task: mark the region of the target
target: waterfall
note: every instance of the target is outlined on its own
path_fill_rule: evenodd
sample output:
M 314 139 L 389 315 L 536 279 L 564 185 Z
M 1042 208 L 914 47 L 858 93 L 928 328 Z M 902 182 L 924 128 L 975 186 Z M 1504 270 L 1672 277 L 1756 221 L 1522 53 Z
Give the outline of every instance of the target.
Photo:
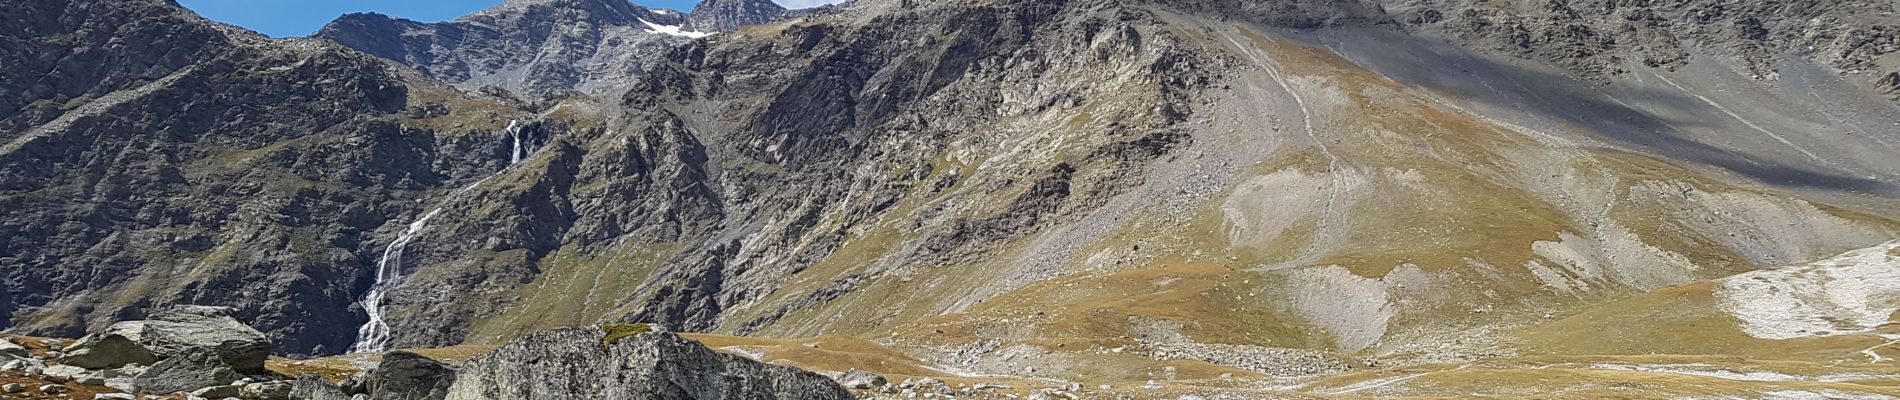
M 511 120 L 506 130 L 513 142 L 508 166 L 468 186 L 451 193 L 442 203 L 410 224 L 404 232 L 385 249 L 377 264 L 376 281 L 359 303 L 368 317 L 368 321 L 358 329 L 358 340 L 350 348 L 350 353 L 380 352 L 386 350 L 391 339 L 391 328 L 386 321 L 383 306 L 390 292 L 403 282 L 403 254 L 406 247 L 418 238 L 426 228 L 429 221 L 439 214 L 451 201 L 496 176 L 500 175 L 532 154 L 533 149 L 523 146 L 523 126 L 516 120 Z
M 517 164 L 522 160 L 524 154 L 521 135 L 522 135 L 518 120 L 511 120 L 506 129 L 513 141 L 510 165 Z
M 390 338 L 390 328 L 384 318 L 381 306 L 390 289 L 398 285 L 403 277 L 401 268 L 403 250 L 410 243 L 426 228 L 427 222 L 440 212 L 442 208 L 436 208 L 410 224 L 405 232 L 386 248 L 378 263 L 376 282 L 365 296 L 361 303 L 370 320 L 359 328 L 358 341 L 350 348 L 351 353 L 366 352 L 379 352 L 386 348 Z

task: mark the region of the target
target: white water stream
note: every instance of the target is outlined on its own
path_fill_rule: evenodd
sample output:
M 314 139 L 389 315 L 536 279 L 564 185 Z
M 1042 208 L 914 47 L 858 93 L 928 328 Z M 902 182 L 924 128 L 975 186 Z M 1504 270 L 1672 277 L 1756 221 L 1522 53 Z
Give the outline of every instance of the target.
M 441 203 L 410 224 L 404 232 L 386 248 L 378 262 L 375 282 L 360 303 L 369 320 L 359 328 L 357 340 L 350 348 L 349 353 L 381 352 L 387 350 L 392 334 L 391 327 L 386 321 L 383 307 L 391 291 L 400 285 L 404 279 L 403 256 L 405 247 L 417 239 L 426 229 L 429 221 L 439 214 L 445 206 L 464 193 L 478 186 L 487 180 L 509 170 L 504 168 L 494 174 L 456 191 L 445 197 Z M 506 130 L 513 142 L 509 167 L 518 164 L 534 150 L 523 146 L 523 126 L 516 120 L 511 120 Z

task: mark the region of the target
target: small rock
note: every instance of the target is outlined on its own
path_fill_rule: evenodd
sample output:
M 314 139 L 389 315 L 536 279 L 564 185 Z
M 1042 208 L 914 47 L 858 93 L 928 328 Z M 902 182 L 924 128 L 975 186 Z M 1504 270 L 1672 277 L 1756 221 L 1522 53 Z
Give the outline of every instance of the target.
M 102 386 L 107 387 L 124 392 L 136 392 L 136 380 L 132 377 L 116 377 L 112 378 L 106 378 Z
M 24 392 L 26 388 L 22 385 L 17 383 L 9 383 L 4 385 L 0 385 L 0 391 L 4 391 L 6 393 L 17 393 Z
M 219 398 L 236 397 L 242 395 L 242 387 L 234 385 L 222 385 L 216 386 L 206 387 L 190 392 L 191 396 L 210 398 Z
M 88 371 L 84 368 L 71 365 L 55 365 L 44 368 L 42 371 L 43 374 L 50 376 L 58 377 L 69 380 L 88 375 Z
M 888 382 L 886 378 L 880 375 L 856 369 L 851 369 L 841 374 L 837 379 L 838 383 L 848 388 L 865 390 L 877 388 L 883 386 Z
M 243 385 L 240 397 L 247 400 L 287 400 L 291 398 L 290 394 L 293 388 L 292 381 L 271 381 L 269 382 L 262 382 L 250 383 Z
M 14 342 L 10 339 L 5 340 L 0 340 L 0 354 L 10 355 L 18 357 L 30 357 L 30 354 L 26 348 Z
M 66 389 L 64 386 L 49 384 L 38 387 L 39 391 L 44 394 L 57 394 L 64 393 Z
M 105 394 L 99 394 L 95 395 L 94 400 L 137 400 L 137 396 L 127 393 L 107 393 Z
M 293 383 L 290 397 L 298 399 L 313 400 L 348 400 L 353 399 L 344 389 L 317 376 L 305 374 Z

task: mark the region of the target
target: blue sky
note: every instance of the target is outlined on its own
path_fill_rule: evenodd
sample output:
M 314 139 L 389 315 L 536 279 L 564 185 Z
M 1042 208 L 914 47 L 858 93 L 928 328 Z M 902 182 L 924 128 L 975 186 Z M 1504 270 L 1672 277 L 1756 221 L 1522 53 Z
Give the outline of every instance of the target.
M 179 0 L 179 3 L 211 19 L 240 26 L 275 37 L 297 37 L 309 35 L 340 15 L 353 12 L 377 12 L 425 22 L 449 20 L 497 4 L 502 0 Z M 633 0 L 637 4 L 688 11 L 699 0 Z M 819 0 L 774 0 L 789 7 L 797 8 L 808 7 L 835 1 Z

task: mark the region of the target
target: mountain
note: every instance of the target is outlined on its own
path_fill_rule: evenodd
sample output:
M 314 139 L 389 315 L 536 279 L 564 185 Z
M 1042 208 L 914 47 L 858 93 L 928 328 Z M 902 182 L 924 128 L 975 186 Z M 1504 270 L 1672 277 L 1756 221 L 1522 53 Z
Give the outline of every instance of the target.
M 116 320 L 139 319 L 143 309 L 169 304 L 227 304 L 282 343 L 287 354 L 333 354 L 351 342 L 351 335 L 319 328 L 360 325 L 362 314 L 351 305 L 368 284 L 380 227 L 406 224 L 418 196 L 445 185 L 461 184 L 505 166 L 510 145 L 500 131 L 510 118 L 522 114 L 511 104 L 464 94 L 383 61 L 322 40 L 278 40 L 210 22 L 165 1 L 15 1 L 5 28 L 0 28 L 8 74 L 0 90 L 6 104 L 0 132 L 0 207 L 8 211 L 0 227 L 0 259 L 10 300 L 0 321 L 14 331 L 74 335 Z
M 788 18 L 792 12 L 770 0 L 707 0 L 701 2 L 694 7 L 689 16 L 690 27 L 697 31 L 710 32 L 719 32 L 730 31 L 743 26 L 764 24 Z
M 702 2 L 689 13 L 644 7 L 622 0 L 510 0 L 499 5 L 449 22 L 425 23 L 374 13 L 357 13 L 342 16 L 312 35 L 415 68 L 434 79 L 467 88 L 497 87 L 524 98 L 536 99 L 576 92 L 612 96 L 663 57 L 664 53 L 688 40 L 749 25 L 764 24 L 814 12 L 794 13 L 768 0 L 716 0 Z
M 332 22 L 313 35 L 416 68 L 432 78 L 465 87 L 495 86 L 525 97 L 540 97 L 572 91 L 600 92 L 623 86 L 646 69 L 650 60 L 694 34 L 677 30 L 688 22 L 684 14 L 668 10 L 641 7 L 622 0 L 513 0 L 450 22 L 424 23 L 373 13 L 348 14 Z
M 417 24 L 358 14 L 338 21 L 314 39 L 272 40 L 204 21 L 162 1 L 2 1 L 27 15 L 0 33 L 11 71 L 48 71 L 2 84 L 7 104 L 0 229 L 14 332 L 68 334 L 171 302 L 232 305 L 294 354 L 504 343 L 535 331 L 608 322 L 656 323 L 694 333 L 870 342 L 876 349 L 786 345 L 783 353 L 825 363 L 878 359 L 916 371 L 1098 384 L 1157 398 L 1217 394 L 1454 396 L 1535 388 L 1615 395 L 1602 382 L 1641 379 L 1653 394 L 1763 397 L 1773 391 L 1886 391 L 1872 384 L 1896 375 L 1883 329 L 1893 316 L 1880 283 L 1881 245 L 1900 237 L 1900 104 L 1891 99 L 1897 11 L 1891 1 L 1599 1 L 869 0 L 687 41 L 606 26 L 661 15 L 619 1 L 516 1 L 445 24 Z M 1850 362 L 1872 378 L 1684 381 L 1688 362 L 1708 368 L 1810 371 Z M 1816 319 L 1785 320 L 1748 298 L 1779 296 L 1771 284 L 1782 281 L 1806 307 L 1839 321 L 1823 341 L 1795 338 Z M 666 22 L 696 30 L 741 19 L 695 12 Z M 638 71 L 573 75 L 618 57 L 640 58 Z M 203 49 L 122 45 L 184 36 Z M 598 45 L 639 34 L 653 51 Z M 741 2 L 707 2 L 701 9 L 748 10 Z M 569 27 L 573 35 L 535 34 L 535 27 Z

